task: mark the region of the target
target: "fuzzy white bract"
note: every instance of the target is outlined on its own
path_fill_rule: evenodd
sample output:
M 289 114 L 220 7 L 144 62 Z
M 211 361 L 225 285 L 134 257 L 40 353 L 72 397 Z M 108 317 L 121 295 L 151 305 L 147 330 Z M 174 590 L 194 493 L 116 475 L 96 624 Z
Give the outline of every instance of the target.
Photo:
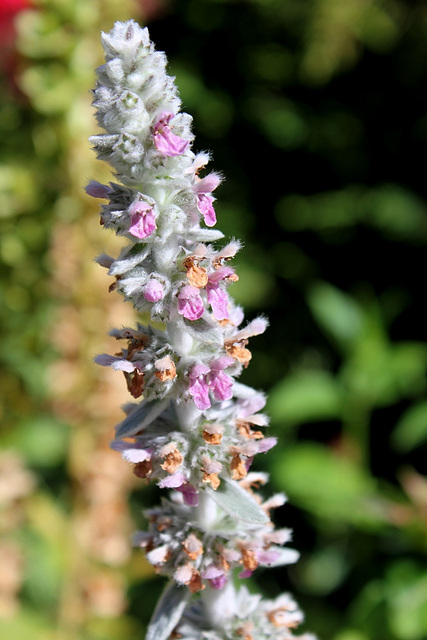
M 275 530 L 269 516 L 270 510 L 285 503 L 282 494 L 264 500 L 258 489 L 268 481 L 266 475 L 249 471 L 255 454 L 266 452 L 277 443 L 275 437 L 264 437 L 268 419 L 262 410 L 266 402 L 263 394 L 235 381 L 251 358 L 247 340 L 265 330 L 268 322 L 260 317 L 243 326 L 243 310 L 233 302 L 226 289 L 238 277 L 229 263 L 241 246 L 236 240 L 217 246 L 223 235 L 213 228 L 216 223 L 213 191 L 220 185 L 221 175 L 205 171 L 210 155 L 192 152 L 191 116 L 182 112 L 173 78 L 166 74 L 166 56 L 155 50 L 147 31 L 132 21 L 116 24 L 110 33 L 101 35 L 107 62 L 97 70 L 98 80 L 94 93 L 97 121 L 104 132 L 90 138 L 98 157 L 111 165 L 117 182 L 104 185 L 92 180 L 86 187 L 87 194 L 106 201 L 101 206 L 101 224 L 127 239 L 119 257 L 99 256 L 98 261 L 114 279 L 111 286 L 154 322 L 111 332 L 124 345 L 116 355 L 101 354 L 95 361 L 121 372 L 136 403 L 129 403 L 111 446 L 133 465 L 134 474 L 169 491 L 157 508 L 148 511 L 149 530 L 136 533 L 134 543 L 144 549 L 147 558 L 157 571 L 170 578 L 147 632 L 147 640 L 166 640 L 174 632 L 184 640 L 265 639 L 288 640 L 303 616 L 288 594 L 268 602 L 233 586 L 233 573 L 247 579 L 260 566 L 276 566 L 296 562 L 298 553 L 282 546 L 290 540 L 289 529 Z

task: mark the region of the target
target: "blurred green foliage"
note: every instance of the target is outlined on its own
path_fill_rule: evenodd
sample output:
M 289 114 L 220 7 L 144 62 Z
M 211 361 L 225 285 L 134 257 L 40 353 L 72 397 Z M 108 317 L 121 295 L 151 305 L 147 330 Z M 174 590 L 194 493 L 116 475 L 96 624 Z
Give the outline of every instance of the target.
M 94 211 L 81 195 L 82 185 L 97 172 L 85 138 L 95 129 L 88 106 L 94 68 L 100 61 L 99 30 L 109 29 L 115 19 L 146 18 L 158 49 L 166 51 L 186 109 L 194 115 L 197 149 L 212 149 L 216 167 L 227 177 L 218 195 L 219 226 L 227 235 L 243 238 L 246 247 L 235 261 L 241 279 L 231 291 L 250 315 L 267 312 L 271 325 L 267 335 L 252 340 L 253 363 L 244 374 L 247 383 L 270 392 L 271 433 L 279 435 L 280 443 L 265 459 L 275 489 L 285 491 L 290 503 L 278 515 L 281 525 L 294 527 L 295 546 L 303 553 L 300 562 L 288 572 L 273 570 L 260 579 L 267 594 L 292 589 L 306 614 L 307 626 L 325 640 L 423 640 L 427 635 L 426 535 L 427 531 L 427 429 L 425 311 L 422 279 L 427 231 L 423 159 L 427 141 L 427 13 L 424 3 L 397 0 L 156 0 L 124 3 L 115 0 L 41 0 L 16 16 L 16 37 L 4 55 L 0 115 L 3 145 L 0 154 L 0 279 L 2 449 L 19 457 L 3 466 L 17 491 L 0 503 L 1 546 L 17 543 L 25 559 L 16 588 L 0 586 L 0 627 L 10 639 L 109 640 L 141 635 L 160 587 L 138 554 L 116 574 L 111 562 L 94 558 L 95 570 L 102 571 L 77 598 L 74 583 L 94 570 L 80 536 L 83 519 L 79 496 L 88 482 L 92 460 L 87 453 L 91 424 L 75 403 L 89 402 L 95 376 L 86 347 L 97 349 L 99 282 L 83 261 L 102 249 L 90 230 L 95 223 Z M 51 369 L 60 356 L 58 344 L 80 351 L 78 387 L 68 386 L 69 363 L 53 385 Z M 67 250 L 55 249 L 55 238 L 66 238 L 75 227 L 92 246 L 70 244 L 82 260 L 76 268 Z M 54 341 L 58 310 L 70 301 L 67 285 L 79 291 L 88 282 L 87 294 L 75 295 Z M 129 580 L 128 614 L 111 597 L 125 589 L 120 574 Z M 71 319 L 81 316 L 77 334 L 64 332 Z M 133 510 L 152 495 L 134 493 Z M 64 387 L 58 409 L 57 392 Z

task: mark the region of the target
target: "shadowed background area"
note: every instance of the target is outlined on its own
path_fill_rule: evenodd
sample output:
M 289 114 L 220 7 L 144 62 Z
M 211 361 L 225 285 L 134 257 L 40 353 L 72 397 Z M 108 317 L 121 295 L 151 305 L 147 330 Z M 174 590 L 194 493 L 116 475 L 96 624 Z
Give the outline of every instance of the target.
M 118 640 L 141 637 L 164 582 L 129 544 L 132 531 L 145 523 L 140 509 L 158 499 L 156 490 L 133 477 L 130 466 L 107 447 L 128 397 L 122 375 L 92 364 L 93 355 L 113 349 L 110 328 L 134 322 L 132 311 L 109 287 L 110 279 L 92 260 L 99 252 L 117 253 L 118 241 L 99 227 L 97 206 L 82 191 L 88 179 L 110 180 L 109 170 L 96 160 L 86 139 L 97 130 L 90 105 L 95 67 L 102 63 L 99 30 L 109 31 L 115 20 L 135 19 L 148 26 L 158 49 L 166 51 L 186 111 L 194 115 L 195 150 L 213 150 L 213 166 L 227 177 L 217 194 L 218 227 L 229 237 L 241 238 L 246 245 L 234 262 L 241 279 L 230 290 L 250 318 L 264 312 L 271 319 L 268 333 L 252 340 L 253 361 L 241 380 L 269 393 L 270 434 L 279 435 L 279 445 L 261 460 L 271 475 L 270 489 L 287 493 L 290 502 L 277 513 L 278 523 L 294 528 L 294 546 L 303 554 L 297 566 L 254 574 L 266 596 L 292 590 L 320 640 L 424 640 L 427 636 L 427 487 L 426 470 L 427 416 L 424 282 L 427 221 L 424 160 L 427 142 L 427 9 L 423 1 L 378 0 L 5 0 L 0 3 L 0 282 L 1 364 L 0 407 L 0 631 L 7 640 Z

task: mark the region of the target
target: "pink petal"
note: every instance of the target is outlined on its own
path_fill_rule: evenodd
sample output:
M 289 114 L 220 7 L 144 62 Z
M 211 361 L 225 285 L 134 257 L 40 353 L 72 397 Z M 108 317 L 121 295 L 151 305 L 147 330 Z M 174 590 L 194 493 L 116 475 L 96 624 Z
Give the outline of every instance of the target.
M 156 229 L 155 216 L 152 205 L 144 201 L 136 200 L 129 208 L 129 213 L 131 216 L 131 225 L 129 228 L 129 232 L 134 236 L 140 239 L 148 237 Z
M 238 577 L 242 579 L 251 577 L 253 571 L 246 569 L 244 570 L 238 574 Z
M 153 278 L 148 281 L 143 290 L 143 295 L 146 300 L 150 302 L 156 302 L 163 298 L 164 292 L 164 287 L 157 279 Z
M 193 366 L 190 373 L 189 374 L 190 380 L 194 380 L 202 376 L 204 376 L 210 372 L 210 367 L 202 363 Z
M 218 577 L 210 580 L 210 586 L 215 589 L 222 589 L 225 584 L 226 584 L 227 580 L 227 576 L 225 574 L 223 575 Z
M 230 320 L 230 322 L 234 327 L 238 327 L 243 321 L 244 317 L 243 311 L 240 307 L 236 306 L 232 306 L 232 307 L 229 320 Z
M 216 285 L 222 280 L 224 280 L 235 274 L 235 272 L 233 268 L 227 266 L 221 267 L 209 275 L 209 284 Z
M 232 390 L 233 383 L 233 379 L 222 371 L 212 371 L 208 376 L 208 384 L 211 389 L 216 400 L 227 400 L 231 399 L 233 395 Z
M 151 458 L 152 453 L 152 449 L 145 449 L 133 443 L 126 442 L 118 439 L 114 440 L 110 443 L 110 448 L 117 452 L 121 452 L 123 458 L 129 462 L 134 463 L 142 462 Z
M 214 316 L 216 320 L 223 320 L 229 318 L 228 307 L 228 296 L 227 292 L 223 290 L 220 286 L 212 286 L 208 284 L 206 287 L 207 297 L 208 301 L 211 306 Z
M 166 112 L 161 114 L 154 127 L 153 136 L 155 146 L 159 152 L 166 156 L 175 156 L 180 155 L 187 149 L 189 142 L 178 136 L 172 133 L 169 123 L 174 116 L 174 113 Z
M 198 493 L 192 484 L 187 482 L 176 488 L 176 490 L 182 492 L 185 504 L 189 506 L 198 506 Z
M 150 460 L 151 456 L 150 452 L 148 450 L 137 448 L 129 448 L 123 451 L 122 456 L 125 460 L 131 463 L 135 464 L 143 461 Z
M 224 570 L 219 568 L 214 565 L 210 565 L 203 571 L 201 573 L 202 578 L 210 580 L 217 578 L 224 575 Z
M 211 361 L 210 361 L 209 365 L 210 369 L 216 371 L 220 371 L 229 367 L 233 365 L 235 360 L 231 357 L 227 356 L 221 356 Z
M 178 488 L 183 485 L 185 481 L 185 476 L 179 471 L 175 473 L 167 476 L 161 480 L 157 483 L 160 488 Z
M 141 363 L 137 362 L 131 362 L 123 358 L 115 356 L 111 356 L 107 354 L 102 354 L 95 357 L 95 362 L 102 366 L 111 366 L 115 370 L 119 370 L 124 371 L 130 373 L 137 369 L 141 369 Z
M 208 386 L 205 379 L 201 378 L 197 378 L 189 387 L 189 392 L 192 397 L 197 408 L 202 411 L 211 407 L 209 396 L 209 391 Z
M 199 194 L 207 194 L 213 191 L 217 188 L 221 181 L 221 177 L 214 172 L 212 172 L 203 178 L 199 180 L 195 186 L 195 192 Z
M 258 452 L 261 453 L 265 452 L 269 450 L 274 447 L 277 443 L 277 438 L 273 437 L 269 437 L 264 439 L 257 442 L 258 446 Z
M 197 207 L 201 214 L 203 215 L 205 223 L 209 228 L 215 225 L 217 221 L 215 211 L 213 207 L 213 197 L 209 195 L 201 193 L 202 194 L 197 194 Z
M 250 397 L 238 400 L 238 414 L 240 418 L 243 418 L 256 413 L 264 407 L 266 403 L 266 399 L 262 394 L 254 392 Z
M 199 319 L 204 314 L 204 305 L 199 293 L 199 289 L 191 285 L 187 285 L 182 287 L 178 295 L 178 313 L 182 315 L 186 318 L 192 321 Z
M 280 553 L 276 551 L 267 551 L 264 550 L 256 552 L 256 557 L 259 563 L 263 564 L 264 565 L 268 565 L 272 563 L 278 559 L 280 557 Z

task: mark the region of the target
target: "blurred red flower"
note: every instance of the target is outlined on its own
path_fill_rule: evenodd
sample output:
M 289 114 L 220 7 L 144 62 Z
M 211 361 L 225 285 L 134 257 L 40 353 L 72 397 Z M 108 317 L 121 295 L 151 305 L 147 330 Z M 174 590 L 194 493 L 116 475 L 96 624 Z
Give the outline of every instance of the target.
M 0 72 L 6 77 L 9 84 L 16 91 L 16 84 L 14 80 L 17 58 L 15 47 L 15 39 L 16 35 L 15 24 L 15 18 L 17 14 L 31 6 L 30 0 L 0 0 Z

